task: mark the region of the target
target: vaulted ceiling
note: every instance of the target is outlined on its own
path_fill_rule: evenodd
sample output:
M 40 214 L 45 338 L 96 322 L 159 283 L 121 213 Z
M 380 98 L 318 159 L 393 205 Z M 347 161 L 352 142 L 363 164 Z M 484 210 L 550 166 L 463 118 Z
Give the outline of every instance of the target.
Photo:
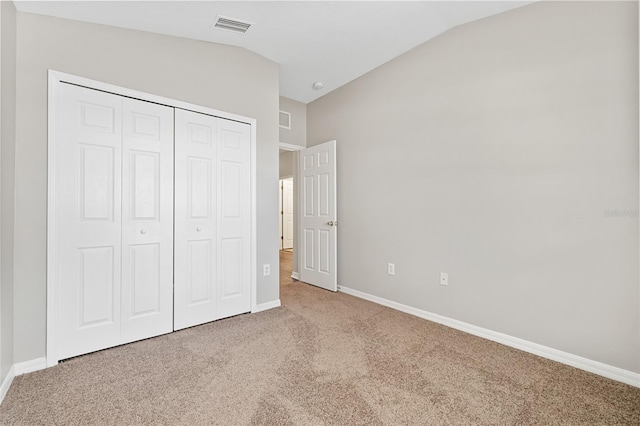
M 360 76 L 407 51 L 456 26 L 528 4 L 532 1 L 318 1 L 228 1 L 224 2 L 212 1 L 15 1 L 18 11 L 59 17 L 243 47 L 268 58 L 280 64 L 280 94 L 303 103 L 308 103 Z M 252 23 L 246 35 L 212 27 L 218 15 Z M 313 90 L 312 84 L 318 81 L 324 83 L 324 90 Z

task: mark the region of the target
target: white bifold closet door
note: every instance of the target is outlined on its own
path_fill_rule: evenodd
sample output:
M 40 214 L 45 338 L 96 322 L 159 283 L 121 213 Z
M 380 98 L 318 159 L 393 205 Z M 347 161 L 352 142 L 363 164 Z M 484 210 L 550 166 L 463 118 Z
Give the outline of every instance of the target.
M 68 84 L 61 84 L 58 93 L 54 156 L 55 172 L 55 204 L 48 207 L 56 209 L 55 240 L 56 261 L 54 266 L 58 287 L 58 360 L 172 331 L 173 308 L 173 108 L 131 99 Z
M 174 326 L 176 330 L 250 311 L 250 200 L 250 125 L 184 110 L 175 109 L 175 271 Z

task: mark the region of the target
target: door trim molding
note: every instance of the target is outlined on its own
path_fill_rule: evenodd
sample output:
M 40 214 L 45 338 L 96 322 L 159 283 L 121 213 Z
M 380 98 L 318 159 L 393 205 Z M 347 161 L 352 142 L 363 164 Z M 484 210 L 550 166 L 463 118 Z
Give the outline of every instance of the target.
M 131 98 L 195 112 L 249 124 L 251 128 L 250 136 L 251 202 L 250 234 L 251 278 L 251 312 L 255 310 L 257 306 L 256 286 L 257 280 L 257 222 L 256 163 L 257 159 L 256 150 L 257 121 L 255 119 L 210 108 L 146 93 L 49 69 L 48 75 L 48 169 L 47 196 L 47 313 L 46 336 L 46 366 L 50 367 L 58 364 L 57 342 L 58 307 L 56 303 L 58 292 L 58 288 L 55 279 L 55 229 L 55 210 L 49 207 L 55 205 L 55 183 L 54 144 L 56 140 L 56 108 L 59 84 L 68 83 Z
M 255 307 L 255 310 L 252 311 L 252 313 L 256 313 L 271 309 L 280 307 L 281 303 L 280 299 L 277 299 L 277 300 L 260 304 Z
M 41 357 L 34 359 L 14 364 L 15 376 L 19 376 L 25 374 L 41 370 L 47 367 L 47 363 L 45 357 Z
M 306 148 L 306 147 L 293 144 L 286 143 L 282 142 L 279 142 L 279 149 L 285 150 L 288 151 L 299 151 Z
M 3 401 L 7 393 L 8 392 L 15 377 L 15 367 L 16 366 L 12 365 L 7 374 L 5 378 L 0 386 L 0 404 Z

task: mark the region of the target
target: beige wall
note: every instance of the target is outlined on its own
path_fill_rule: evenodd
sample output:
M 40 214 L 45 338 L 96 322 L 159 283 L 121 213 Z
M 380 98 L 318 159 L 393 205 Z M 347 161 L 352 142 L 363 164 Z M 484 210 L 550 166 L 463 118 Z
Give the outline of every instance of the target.
M 285 111 L 291 113 L 291 130 L 281 128 L 279 130 L 280 142 L 303 147 L 307 147 L 307 108 L 306 104 L 284 97 L 279 98 L 280 109 Z M 297 152 L 290 151 L 280 154 L 280 177 L 294 176 L 293 182 L 294 194 L 298 192 L 297 171 L 293 169 L 297 168 Z M 298 213 L 298 208 L 297 203 L 294 203 L 294 226 L 293 245 L 294 249 L 293 256 L 293 271 L 297 276 L 298 270 L 297 265 L 298 227 L 297 229 Z
M 12 2 L 0 2 L 0 9 L 0 108 L 1 132 L 0 136 L 1 184 L 0 209 L 1 213 L 0 234 L 0 249 L 1 253 L 0 276 L 0 383 L 4 381 L 13 363 L 14 340 L 13 301 L 13 242 L 14 194 L 15 124 L 16 76 L 16 10 Z
M 293 159 L 293 151 L 285 151 L 281 150 L 279 156 L 279 174 L 280 178 L 293 177 L 293 166 L 294 168 Z
M 279 140 L 284 143 L 306 147 L 306 104 L 284 97 L 279 97 L 279 109 L 291 113 L 291 129 L 279 128 Z
M 640 297 L 638 260 L 638 6 L 636 2 L 541 2 L 453 29 L 308 105 L 308 146 L 332 139 L 337 139 L 339 242 L 339 284 L 354 289 L 635 372 L 640 372 Z M 449 286 L 439 286 L 439 272 L 449 272 Z M 386 275 L 386 262 L 396 263 L 396 276 Z M 607 217 L 607 211 L 616 211 L 625 217 Z
M 52 69 L 149 93 L 242 115 L 257 119 L 257 265 L 270 263 L 274 272 L 268 277 L 258 276 L 258 304 L 278 300 L 278 214 L 278 64 L 240 48 L 29 14 L 18 13 L 16 194 L 15 235 L 15 361 L 19 362 L 45 356 L 46 283 L 47 115 L 47 70 Z

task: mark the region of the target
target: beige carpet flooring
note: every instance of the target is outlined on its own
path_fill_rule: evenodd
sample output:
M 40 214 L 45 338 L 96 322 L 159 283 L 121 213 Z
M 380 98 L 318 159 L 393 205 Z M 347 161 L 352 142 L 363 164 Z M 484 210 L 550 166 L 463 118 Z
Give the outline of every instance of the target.
M 53 368 L 17 377 L 0 409 L 0 425 L 144 425 L 255 425 L 441 425 L 457 424 L 490 425 L 561 424 L 588 425 L 640 424 L 640 390 L 340 293 L 335 294 L 288 279 L 292 254 L 284 253 L 281 293 L 283 307 L 252 315 L 244 315 L 72 359 Z

